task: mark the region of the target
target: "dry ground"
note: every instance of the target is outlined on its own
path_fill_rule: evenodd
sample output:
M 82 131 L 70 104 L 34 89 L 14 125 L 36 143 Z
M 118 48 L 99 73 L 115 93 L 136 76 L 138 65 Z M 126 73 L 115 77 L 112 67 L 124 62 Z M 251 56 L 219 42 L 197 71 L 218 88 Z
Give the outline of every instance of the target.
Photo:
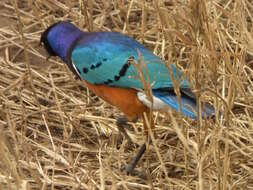
M 225 189 L 253 189 L 253 183 L 253 16 L 253 3 L 249 0 L 190 0 L 186 1 L 174 0 L 128 0 L 115 0 L 111 1 L 93 0 L 76 1 L 72 0 L 15 0 L 0 0 L 0 156 L 0 189 Z M 117 129 L 114 119 L 121 113 L 89 92 L 81 82 L 76 80 L 67 68 L 58 58 L 46 61 L 44 48 L 38 46 L 40 34 L 48 26 L 56 21 L 70 19 L 85 31 L 117 31 L 125 33 L 137 39 L 169 63 L 173 62 L 184 70 L 200 98 L 209 101 L 222 115 L 213 123 L 209 121 L 194 121 L 182 117 L 176 113 L 155 113 L 156 129 L 156 139 L 149 148 L 145 157 L 138 166 L 139 169 L 147 169 L 149 179 L 145 180 L 128 175 L 120 171 L 120 167 L 127 162 L 137 149 L 128 149 L 124 138 L 122 144 L 117 141 Z M 129 132 L 135 142 L 141 144 L 145 139 L 142 133 L 142 122 L 133 125 Z

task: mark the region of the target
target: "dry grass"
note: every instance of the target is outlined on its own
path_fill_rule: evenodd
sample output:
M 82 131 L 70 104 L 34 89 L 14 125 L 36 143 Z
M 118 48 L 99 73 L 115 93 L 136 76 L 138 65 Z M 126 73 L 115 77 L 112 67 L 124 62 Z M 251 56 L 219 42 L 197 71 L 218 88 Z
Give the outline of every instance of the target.
M 112 1 L 92 0 L 81 1 L 61 0 L 14 1 L 2 0 L 0 4 L 0 138 L 0 189 L 200 189 L 253 189 L 253 183 L 253 16 L 253 5 L 251 0 L 219 0 L 209 1 L 193 0 L 185 1 L 133 0 L 129 1 L 117 0 Z M 114 108 L 97 98 L 83 86 L 81 82 L 76 80 L 67 68 L 59 59 L 45 60 L 45 51 L 38 45 L 41 32 L 49 25 L 57 21 L 69 19 L 86 31 L 119 31 L 127 34 L 142 42 L 169 63 L 173 62 L 183 69 L 192 83 L 199 98 L 210 101 L 222 115 L 213 122 L 199 120 L 195 122 L 174 113 L 155 113 L 156 125 L 156 137 L 138 168 L 149 170 L 149 180 L 144 180 L 120 172 L 120 167 L 128 161 L 136 149 L 128 150 L 124 139 L 122 144 L 117 141 L 117 128 L 114 120 L 120 113 Z M 138 144 L 144 141 L 141 123 L 137 123 L 129 133 Z

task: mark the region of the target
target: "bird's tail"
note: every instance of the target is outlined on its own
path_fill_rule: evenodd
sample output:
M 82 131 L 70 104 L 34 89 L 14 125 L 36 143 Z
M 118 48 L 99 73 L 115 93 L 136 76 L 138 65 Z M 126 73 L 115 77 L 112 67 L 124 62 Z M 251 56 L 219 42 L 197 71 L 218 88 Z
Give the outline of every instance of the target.
M 195 97 L 191 92 L 190 96 L 188 93 L 181 92 L 181 97 L 182 113 L 187 116 L 194 119 L 197 119 L 197 102 Z M 180 103 L 178 102 L 178 98 L 174 91 L 175 90 L 154 90 L 153 93 L 153 95 L 161 100 L 167 104 L 171 107 L 179 112 L 180 112 Z M 204 103 L 201 110 L 202 112 L 202 118 L 209 118 L 214 116 L 215 115 L 215 111 L 213 107 L 209 104 L 208 103 Z

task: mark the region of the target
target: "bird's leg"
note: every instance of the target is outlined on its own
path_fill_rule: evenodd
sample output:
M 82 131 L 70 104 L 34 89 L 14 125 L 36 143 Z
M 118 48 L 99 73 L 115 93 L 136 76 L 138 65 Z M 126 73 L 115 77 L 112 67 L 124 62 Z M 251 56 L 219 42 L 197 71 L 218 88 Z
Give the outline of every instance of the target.
M 146 173 L 147 172 L 143 171 L 142 172 L 136 169 L 135 168 L 139 161 L 143 156 L 146 150 L 146 141 L 140 148 L 136 155 L 133 158 L 130 162 L 130 163 L 121 167 L 121 171 L 125 170 L 127 173 L 128 174 L 138 176 L 144 179 L 148 178 L 147 177 Z M 145 121 L 144 114 L 143 116 L 144 132 L 147 138 L 149 144 L 151 142 L 148 137 L 148 130 L 147 125 Z M 152 116 L 151 118 L 151 130 L 155 129 L 154 128 L 154 122 Z M 123 119 L 122 121 L 124 121 Z
M 118 117 L 118 118 L 116 122 L 116 124 L 120 133 L 122 133 L 127 140 L 129 144 L 132 144 L 133 142 L 129 135 L 127 133 L 125 129 L 126 126 L 129 126 L 128 121 L 128 119 L 126 117 L 122 116 Z
M 146 150 L 146 144 L 144 143 L 140 148 L 135 157 L 131 160 L 129 164 L 125 165 L 122 168 L 121 166 L 121 171 L 126 171 L 127 173 L 128 174 L 141 177 L 142 178 L 146 178 L 146 174 L 135 169 L 135 168 L 139 161 L 142 157 L 144 154 Z M 119 130 L 124 136 L 128 141 L 128 143 L 134 144 L 132 140 L 128 134 L 127 133 L 125 129 L 126 126 L 129 126 L 128 121 L 129 120 L 125 117 L 122 116 L 118 118 L 116 123 Z
M 129 174 L 141 177 L 142 178 L 146 178 L 146 174 L 143 172 L 141 172 L 135 169 L 136 166 L 138 162 L 142 157 L 144 154 L 146 150 L 146 143 L 144 143 L 141 147 L 139 151 L 137 153 L 135 157 L 131 160 L 129 164 L 125 165 L 121 168 L 121 171 L 125 170 L 127 173 L 128 174 Z

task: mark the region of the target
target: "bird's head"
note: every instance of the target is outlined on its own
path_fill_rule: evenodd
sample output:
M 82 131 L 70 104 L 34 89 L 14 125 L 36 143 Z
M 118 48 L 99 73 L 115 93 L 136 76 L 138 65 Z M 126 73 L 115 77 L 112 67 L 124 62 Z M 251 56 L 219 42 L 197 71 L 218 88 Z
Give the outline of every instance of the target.
M 59 56 L 64 62 L 68 62 L 68 54 L 70 53 L 71 49 L 76 41 L 79 39 L 82 33 L 76 26 L 71 23 L 67 21 L 62 21 L 53 24 L 50 26 L 41 34 L 40 43 L 44 45 L 44 47 L 49 55 L 49 57 L 52 56 Z
M 51 29 L 52 29 L 58 24 L 60 23 L 56 23 L 52 25 L 47 28 L 41 35 L 40 41 L 40 45 L 43 44 L 44 46 L 44 47 L 49 55 L 50 56 L 57 56 L 57 54 L 53 49 L 51 46 L 51 45 L 48 39 L 48 35 Z

